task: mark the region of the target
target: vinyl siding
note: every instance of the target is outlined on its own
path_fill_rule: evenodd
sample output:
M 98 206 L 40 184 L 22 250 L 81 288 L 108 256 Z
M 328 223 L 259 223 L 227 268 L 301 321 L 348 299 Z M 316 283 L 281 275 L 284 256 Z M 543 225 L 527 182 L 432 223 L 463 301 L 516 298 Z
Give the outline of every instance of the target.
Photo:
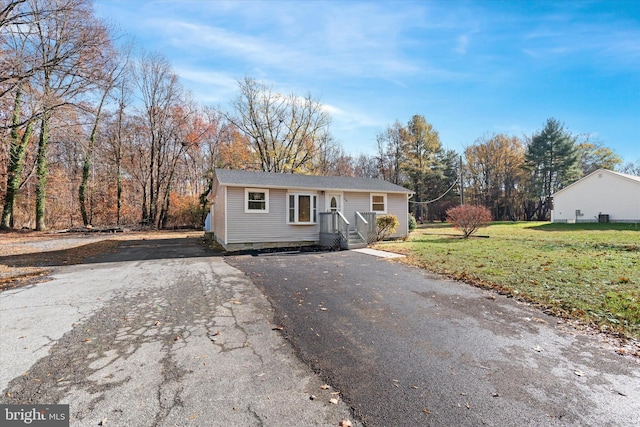
M 597 171 L 554 195 L 552 217 L 553 222 L 565 222 L 569 220 L 576 220 L 580 222 L 597 222 L 599 214 L 608 214 L 611 221 L 629 221 L 633 222 L 640 221 L 640 183 L 605 171 Z M 576 218 L 575 211 L 580 210 L 583 215 Z
M 287 223 L 287 191 L 279 189 L 269 189 L 269 213 L 244 213 L 245 191 L 243 187 L 227 187 L 227 213 L 229 218 L 227 231 L 228 235 L 227 244 L 251 242 L 255 243 L 278 242 L 307 241 L 319 241 L 319 225 L 293 225 Z M 321 198 L 318 194 L 318 204 L 323 205 Z
M 212 228 L 214 235 L 216 239 L 220 244 L 224 244 L 225 240 L 225 207 L 224 203 L 225 199 L 224 195 L 225 187 L 218 187 L 216 192 L 217 196 L 212 207 L 212 213 L 213 221 Z
M 230 245 L 249 244 L 307 242 L 319 242 L 319 224 L 309 225 L 296 225 L 287 223 L 287 198 L 289 193 L 309 193 L 317 195 L 317 213 L 325 211 L 325 196 L 321 191 L 273 189 L 269 189 L 268 213 L 245 213 L 245 187 L 229 187 L 217 184 L 213 209 L 213 231 L 217 241 L 225 246 Z M 371 212 L 371 192 L 352 192 L 344 191 L 343 196 L 343 213 L 353 228 L 355 224 L 355 211 Z M 387 213 L 397 215 L 399 222 L 399 226 L 396 232 L 392 237 L 405 237 L 408 233 L 407 194 L 386 194 Z
M 397 215 L 399 224 L 397 230 L 391 237 L 404 237 L 408 235 L 408 198 L 407 194 L 387 194 L 387 213 Z
M 386 201 L 386 213 L 398 216 L 399 225 L 397 231 L 391 237 L 405 237 L 408 233 L 408 219 L 407 194 L 387 194 Z M 351 192 L 344 192 L 344 206 L 343 213 L 352 226 L 355 220 L 355 212 L 371 212 L 371 193 Z M 385 194 L 377 192 L 373 194 Z

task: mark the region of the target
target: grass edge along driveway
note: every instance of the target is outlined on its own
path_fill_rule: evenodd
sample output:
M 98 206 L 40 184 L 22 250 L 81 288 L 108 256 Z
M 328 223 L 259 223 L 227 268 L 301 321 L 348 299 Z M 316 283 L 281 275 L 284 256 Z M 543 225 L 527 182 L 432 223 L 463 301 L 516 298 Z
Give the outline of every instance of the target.
M 640 341 L 640 224 L 557 224 L 545 222 L 496 222 L 478 231 L 478 236 L 465 239 L 451 225 L 438 223 L 419 225 L 406 240 L 378 243 L 375 248 L 407 254 L 406 261 L 419 267 L 479 286 L 489 288 L 541 306 L 549 312 L 562 317 L 576 319 L 596 326 L 601 330 Z

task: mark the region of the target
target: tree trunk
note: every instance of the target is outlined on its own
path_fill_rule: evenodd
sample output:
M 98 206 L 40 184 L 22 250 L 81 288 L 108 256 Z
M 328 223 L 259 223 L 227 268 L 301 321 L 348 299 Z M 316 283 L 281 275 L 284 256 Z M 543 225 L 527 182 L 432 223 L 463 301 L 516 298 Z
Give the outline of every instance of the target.
M 21 91 L 19 87 L 16 96 L 12 120 L 13 124 L 11 132 L 11 143 L 9 163 L 7 171 L 7 182 L 5 199 L 2 218 L 0 228 L 5 229 L 13 228 L 14 224 L 14 207 L 20 184 L 22 169 L 27 145 L 33 130 L 33 122 L 28 122 L 21 139 L 18 133 L 18 124 L 20 120 L 21 100 Z
M 104 94 L 97 109 L 95 121 L 90 135 L 88 148 L 83 165 L 82 178 L 78 193 L 80 208 L 84 226 L 91 225 L 92 219 L 87 215 L 86 204 L 86 190 L 93 159 L 93 155 L 95 147 L 95 142 L 101 111 L 108 92 L 106 89 Z
M 42 118 L 40 136 L 38 141 L 37 166 L 36 201 L 36 231 L 45 231 L 46 229 L 45 217 L 46 193 L 48 167 L 47 162 L 47 150 L 49 139 L 49 112 L 45 112 Z

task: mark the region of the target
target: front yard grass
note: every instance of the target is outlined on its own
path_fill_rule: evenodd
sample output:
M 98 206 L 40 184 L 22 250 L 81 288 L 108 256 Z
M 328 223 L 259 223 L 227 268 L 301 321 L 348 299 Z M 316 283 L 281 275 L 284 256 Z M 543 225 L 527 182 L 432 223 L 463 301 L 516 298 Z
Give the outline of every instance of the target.
M 385 242 L 377 244 L 377 248 L 406 254 L 408 262 L 428 270 L 485 287 L 540 305 L 556 315 L 573 318 L 596 325 L 602 330 L 618 333 L 629 338 L 640 339 L 640 224 L 554 224 L 546 222 L 530 222 L 504 223 L 496 222 L 478 232 L 479 237 L 464 238 L 448 224 L 431 224 L 419 226 L 406 241 Z

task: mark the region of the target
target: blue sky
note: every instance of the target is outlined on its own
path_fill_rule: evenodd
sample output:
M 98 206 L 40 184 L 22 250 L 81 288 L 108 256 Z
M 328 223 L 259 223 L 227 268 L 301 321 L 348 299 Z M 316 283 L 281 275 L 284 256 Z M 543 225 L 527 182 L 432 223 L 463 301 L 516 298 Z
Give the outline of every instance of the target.
M 237 95 L 237 80 L 248 76 L 267 83 L 283 93 L 312 94 L 320 99 L 332 116 L 331 131 L 349 154 L 374 153 L 375 136 L 396 120 L 406 123 L 414 113 L 423 115 L 437 130 L 444 146 L 459 152 L 482 136 L 495 133 L 523 136 L 539 131 L 550 116 L 559 119 L 572 134 L 586 134 L 612 149 L 626 161 L 640 160 L 640 1 L 460 1 L 267 1 L 207 1 L 95 0 L 96 14 L 135 39 L 139 47 L 165 55 L 184 84 L 201 104 L 226 108 Z

